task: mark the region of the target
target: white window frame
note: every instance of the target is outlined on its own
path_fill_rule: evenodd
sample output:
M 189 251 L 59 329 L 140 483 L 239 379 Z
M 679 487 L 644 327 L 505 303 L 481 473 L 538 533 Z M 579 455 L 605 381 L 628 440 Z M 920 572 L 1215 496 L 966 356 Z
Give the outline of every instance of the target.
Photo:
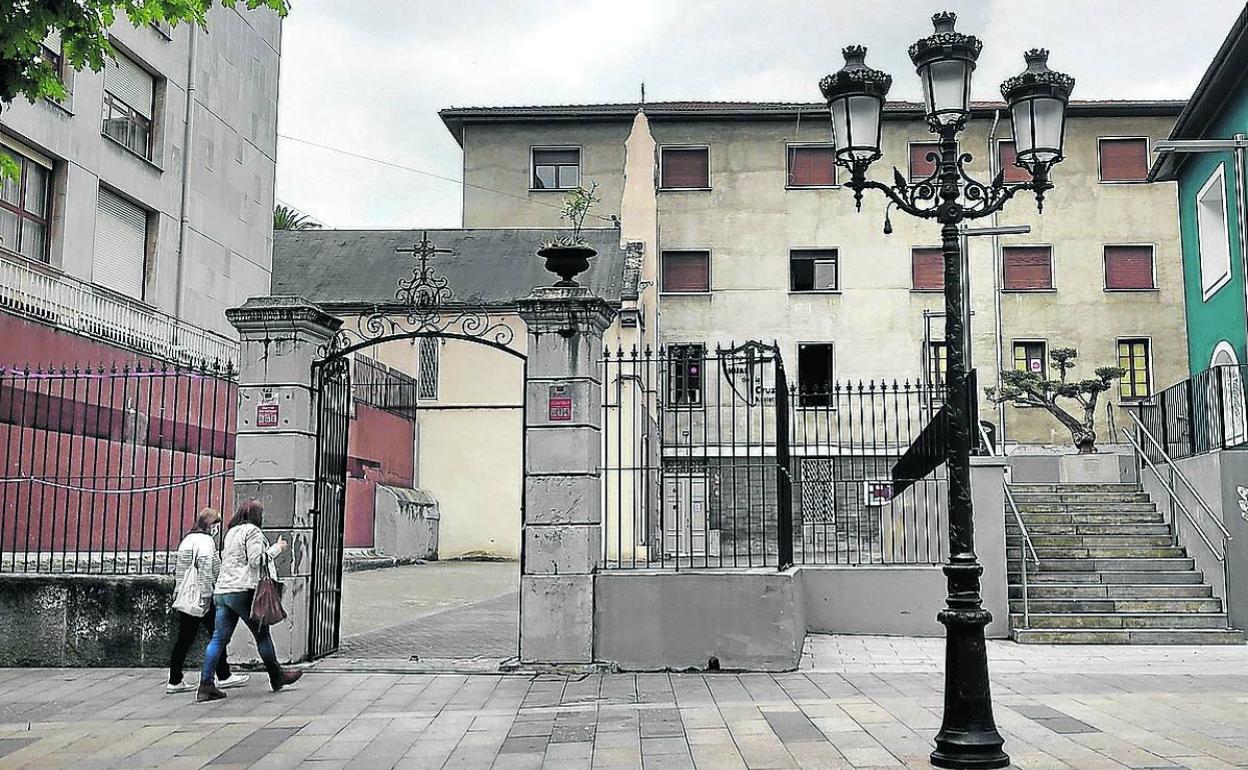
M 713 290 L 713 250 L 705 247 L 671 247 L 659 250 L 658 279 L 660 296 L 669 297 L 694 296 L 709 296 Z M 670 252 L 684 253 L 695 252 L 705 252 L 707 256 L 707 289 L 702 291 L 691 291 L 667 290 L 665 286 L 664 275 L 663 255 Z M 674 344 L 685 344 L 683 343 L 670 343 Z
M 1103 174 L 1101 146 L 1104 141 L 1127 140 L 1143 140 L 1145 144 L 1145 153 L 1146 163 L 1152 152 L 1151 137 L 1139 135 L 1115 135 L 1113 136 L 1097 136 L 1097 161 L 1098 183 L 1110 185 L 1135 184 L 1148 184 L 1148 171 L 1146 167 L 1144 178 L 1137 180 L 1104 180 Z
M 579 188 L 584 178 L 584 148 L 578 145 L 535 145 L 529 147 L 529 178 L 528 182 L 530 192 L 547 192 L 564 193 Z M 536 175 L 535 153 L 543 151 L 570 151 L 575 150 L 578 154 L 578 160 L 577 164 L 578 172 L 577 187 L 538 187 L 534 186 Z
M 708 191 L 712 189 L 713 165 L 710 144 L 660 144 L 657 149 L 659 163 L 657 164 L 658 182 L 655 188 L 659 191 Z M 705 149 L 707 156 L 707 183 L 705 187 L 663 187 L 663 163 L 664 151 L 669 150 L 690 150 Z
M 808 148 L 826 148 L 835 149 L 835 145 L 830 142 L 786 142 L 784 167 L 785 179 L 785 189 L 794 190 L 806 190 L 837 189 L 842 186 L 839 181 L 829 185 L 796 185 L 792 183 L 791 162 L 793 157 L 792 153 L 793 149 Z M 834 156 L 834 179 L 840 180 L 842 169 L 836 165 Z
M 1148 378 L 1149 394 L 1145 396 L 1134 396 L 1124 400 L 1121 395 L 1120 382 L 1116 382 L 1113 392 L 1117 395 L 1119 403 L 1133 404 L 1148 401 L 1156 397 L 1158 391 L 1154 366 L 1154 339 L 1149 335 L 1142 335 L 1115 336 L 1114 353 L 1115 366 L 1118 362 L 1118 349 L 1123 342 L 1144 341 L 1146 345 L 1146 370 Z M 1129 381 L 1129 372 L 1126 376 Z
M 1133 243 L 1116 242 L 1102 244 L 1103 287 L 1106 292 L 1125 292 L 1158 291 L 1157 262 L 1157 247 L 1156 243 L 1141 242 Z M 1107 249 L 1112 247 L 1147 247 L 1151 249 L 1151 286 L 1144 288 L 1109 288 L 1108 283 Z
M 789 255 L 788 290 L 790 294 L 799 295 L 821 294 L 830 295 L 837 295 L 842 293 L 842 266 L 840 256 L 840 246 L 828 246 L 826 247 L 812 247 L 790 248 Z M 792 270 L 793 256 L 795 252 L 833 252 L 835 256 L 833 259 L 821 258 L 807 258 L 814 264 L 831 262 L 835 264 L 836 276 L 836 289 L 818 288 L 816 283 L 816 288 L 808 289 L 793 289 Z M 796 188 L 800 189 L 811 189 L 809 188 Z
M 1197 235 L 1197 253 L 1203 300 L 1207 301 L 1231 280 L 1230 238 L 1230 214 L 1225 179 L 1225 163 L 1220 163 L 1201 187 L 1193 201 Z M 1222 203 L 1222 224 L 1221 231 L 1217 233 L 1207 233 L 1201 222 L 1202 201 L 1216 184 L 1220 191 Z M 1222 273 L 1210 281 L 1206 273 L 1206 245 L 1217 250 L 1218 254 L 1212 254 L 1209 263 L 1212 267 L 1215 258 Z M 1217 243 L 1210 242 L 1206 244 L 1206 237 L 1218 239 Z

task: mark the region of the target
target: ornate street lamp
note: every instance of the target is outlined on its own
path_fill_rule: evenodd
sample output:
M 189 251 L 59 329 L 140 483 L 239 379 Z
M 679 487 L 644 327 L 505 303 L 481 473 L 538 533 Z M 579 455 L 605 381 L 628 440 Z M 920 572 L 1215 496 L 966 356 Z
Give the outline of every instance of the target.
M 850 172 L 848 183 L 860 211 L 864 189 L 880 190 L 902 212 L 941 223 L 944 274 L 949 432 L 947 455 L 949 490 L 950 559 L 943 569 L 948 582 L 948 602 L 937 618 L 946 626 L 946 661 L 943 720 L 930 761 L 934 766 L 948 768 L 1002 768 L 1010 764 L 992 714 L 984 631 L 992 616 L 982 605 L 979 580 L 983 570 L 975 553 L 969 458 L 972 444 L 971 395 L 967 386 L 964 294 L 959 226 L 963 221 L 993 215 L 1020 191 L 1032 190 L 1041 211 L 1052 165 L 1062 160 L 1065 109 L 1075 80 L 1047 68 L 1047 51 L 1037 49 L 1026 53 L 1027 71 L 1004 82 L 1001 89 L 1012 116 L 1017 165 L 1029 171 L 1030 181 L 1006 185 L 1003 170 L 988 185 L 972 179 L 964 168 L 973 156 L 959 152 L 957 137 L 969 116 L 970 81 L 982 44 L 977 38 L 954 31 L 955 15 L 947 12 L 934 15 L 935 33 L 913 44 L 908 51 L 922 82 L 928 126 L 940 138 L 938 152 L 927 155 L 936 168 L 927 178 L 911 183 L 895 168 L 892 185 L 865 178 L 868 167 L 880 156 L 880 122 L 891 77 L 865 65 L 865 49 L 857 45 L 844 48 L 845 66 L 819 83 L 830 110 L 836 162 Z M 886 215 L 885 233 L 892 231 Z

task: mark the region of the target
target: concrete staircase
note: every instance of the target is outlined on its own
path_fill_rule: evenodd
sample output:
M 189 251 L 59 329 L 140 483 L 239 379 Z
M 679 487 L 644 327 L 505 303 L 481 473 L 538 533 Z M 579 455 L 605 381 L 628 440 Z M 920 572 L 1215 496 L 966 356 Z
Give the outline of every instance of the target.
M 1024 538 L 1006 501 L 1007 554 L 1012 637 L 1020 643 L 1078 644 L 1237 644 L 1245 641 L 1241 631 L 1229 629 L 1225 609 L 1149 497 L 1136 484 L 1031 484 L 1012 484 L 1010 488 L 1040 563 L 1027 562 L 1029 626 L 1024 628 L 1021 568 Z

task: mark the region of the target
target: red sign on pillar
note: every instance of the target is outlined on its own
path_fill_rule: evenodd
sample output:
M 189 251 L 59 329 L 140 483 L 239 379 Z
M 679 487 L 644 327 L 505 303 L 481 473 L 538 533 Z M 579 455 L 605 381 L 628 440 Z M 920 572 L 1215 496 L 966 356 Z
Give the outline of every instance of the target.
M 572 421 L 573 399 L 568 395 L 566 386 L 556 385 L 550 388 L 548 403 L 548 418 L 550 422 L 567 421 Z

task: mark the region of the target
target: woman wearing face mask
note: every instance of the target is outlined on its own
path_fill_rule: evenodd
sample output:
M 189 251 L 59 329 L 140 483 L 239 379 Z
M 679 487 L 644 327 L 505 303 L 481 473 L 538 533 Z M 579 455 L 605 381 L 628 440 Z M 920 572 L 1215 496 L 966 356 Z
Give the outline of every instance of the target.
M 196 690 L 197 684 L 184 681 L 183 669 L 188 651 L 194 642 L 199 628 L 203 626 L 210 640 L 214 631 L 215 608 L 212 599 L 215 582 L 220 571 L 221 563 L 214 538 L 220 529 L 222 515 L 214 508 L 204 508 L 198 515 L 193 529 L 184 537 L 177 551 L 174 610 L 178 621 L 178 635 L 172 651 L 168 683 L 165 692 L 171 694 Z M 216 667 L 216 686 L 226 688 L 242 686 L 249 679 L 246 674 L 232 674 L 224 653 Z M 193 583 L 187 583 L 188 574 Z

